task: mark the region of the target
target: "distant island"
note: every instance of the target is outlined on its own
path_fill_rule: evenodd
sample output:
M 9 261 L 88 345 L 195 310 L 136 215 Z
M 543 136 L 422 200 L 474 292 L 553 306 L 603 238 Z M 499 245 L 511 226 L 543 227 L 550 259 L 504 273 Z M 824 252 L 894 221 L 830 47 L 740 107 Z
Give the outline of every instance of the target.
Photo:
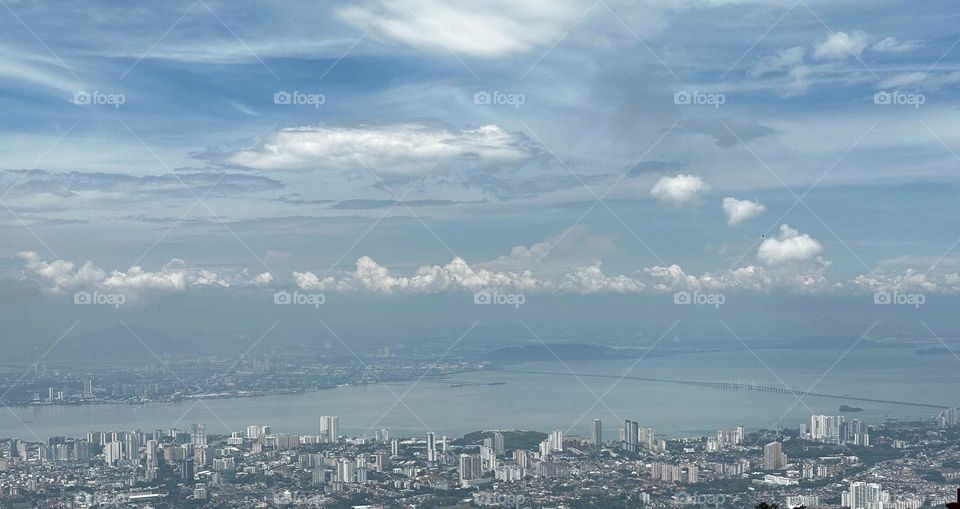
M 842 412 L 847 413 L 862 412 L 865 410 L 862 408 L 850 406 L 844 404 L 839 407 L 839 411 Z

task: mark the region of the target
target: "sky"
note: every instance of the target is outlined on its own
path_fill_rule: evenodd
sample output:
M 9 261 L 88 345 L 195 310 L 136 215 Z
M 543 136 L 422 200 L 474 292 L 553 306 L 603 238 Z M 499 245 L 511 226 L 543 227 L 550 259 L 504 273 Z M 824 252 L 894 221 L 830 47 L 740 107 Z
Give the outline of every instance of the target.
M 483 292 L 507 302 L 563 299 L 602 309 L 613 298 L 673 302 L 680 291 L 704 299 L 795 302 L 819 317 L 836 302 L 936 305 L 960 293 L 960 230 L 957 225 L 960 160 L 958 10 L 951 2 L 775 0 L 505 1 L 382 0 L 343 2 L 172 1 L 119 8 L 112 2 L 75 3 L 1 0 L 0 10 L 0 277 L 4 278 L 3 301 L 30 315 L 74 301 L 79 292 L 121 300 L 125 310 L 142 317 L 171 299 L 270 302 L 280 291 L 341 304 L 348 318 L 390 307 L 397 318 L 440 297 L 468 303 Z M 7 320 L 2 330 L 24 334 L 37 320 Z M 457 308 L 455 315 L 466 322 L 476 309 Z M 867 307 L 867 314 L 885 314 L 889 307 Z

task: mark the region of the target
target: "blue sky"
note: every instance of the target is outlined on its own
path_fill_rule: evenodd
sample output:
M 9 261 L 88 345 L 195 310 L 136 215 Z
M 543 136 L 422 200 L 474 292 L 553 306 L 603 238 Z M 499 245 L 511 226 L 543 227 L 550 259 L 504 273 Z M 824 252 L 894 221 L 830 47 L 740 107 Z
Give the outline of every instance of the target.
M 438 294 L 495 290 L 541 294 L 668 294 L 685 291 L 817 296 L 895 291 L 949 295 L 960 292 L 957 216 L 960 169 L 958 8 L 950 2 L 758 0 L 459 2 L 412 0 L 329 3 L 168 2 L 120 9 L 108 2 L 67 3 L 6 0 L 0 10 L 0 145 L 0 266 L 7 277 L 50 296 L 92 290 L 128 293 L 140 299 L 210 288 L 223 292 L 290 289 L 338 294 Z

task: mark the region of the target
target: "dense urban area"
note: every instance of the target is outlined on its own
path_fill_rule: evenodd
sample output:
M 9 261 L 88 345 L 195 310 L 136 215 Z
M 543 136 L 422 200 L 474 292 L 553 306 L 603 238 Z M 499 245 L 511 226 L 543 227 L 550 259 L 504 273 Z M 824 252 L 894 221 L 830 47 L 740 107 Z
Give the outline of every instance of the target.
M 499 506 L 541 508 L 662 507 L 707 509 L 752 507 L 763 501 L 785 507 L 844 507 L 852 509 L 913 509 L 939 506 L 954 500 L 960 473 L 960 410 L 951 407 L 925 421 L 868 423 L 844 416 L 811 415 L 810 421 L 788 430 L 720 429 L 714 436 L 668 440 L 635 420 L 612 424 L 594 419 L 591 436 L 512 430 L 480 431 L 456 438 L 429 432 L 417 437 L 396 437 L 383 428 L 358 437 L 341 435 L 339 416 L 320 416 L 316 435 L 296 435 L 273 429 L 268 423 L 252 424 L 227 436 L 208 434 L 200 422 L 185 429 L 97 430 L 80 437 L 51 437 L 43 442 L 12 438 L 0 440 L 0 487 L 5 507 L 79 508 L 94 507 L 414 507 L 422 508 Z

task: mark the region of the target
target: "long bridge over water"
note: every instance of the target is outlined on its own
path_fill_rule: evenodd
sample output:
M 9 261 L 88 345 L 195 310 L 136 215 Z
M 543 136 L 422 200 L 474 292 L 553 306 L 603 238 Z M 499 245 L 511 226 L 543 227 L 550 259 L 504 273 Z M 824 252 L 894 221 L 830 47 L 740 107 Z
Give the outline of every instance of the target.
M 839 395 L 790 389 L 785 387 L 779 387 L 737 382 L 720 382 L 655 378 L 651 377 L 577 373 L 571 372 L 537 371 L 506 369 L 500 369 L 499 371 L 522 374 L 572 376 L 583 378 L 605 378 L 621 380 L 632 380 L 665 383 L 737 391 L 741 390 L 763 392 L 790 394 L 800 397 L 810 397 L 827 398 L 863 402 L 880 403 L 907 406 L 940 409 L 947 409 L 948 405 L 860 397 L 848 395 Z

